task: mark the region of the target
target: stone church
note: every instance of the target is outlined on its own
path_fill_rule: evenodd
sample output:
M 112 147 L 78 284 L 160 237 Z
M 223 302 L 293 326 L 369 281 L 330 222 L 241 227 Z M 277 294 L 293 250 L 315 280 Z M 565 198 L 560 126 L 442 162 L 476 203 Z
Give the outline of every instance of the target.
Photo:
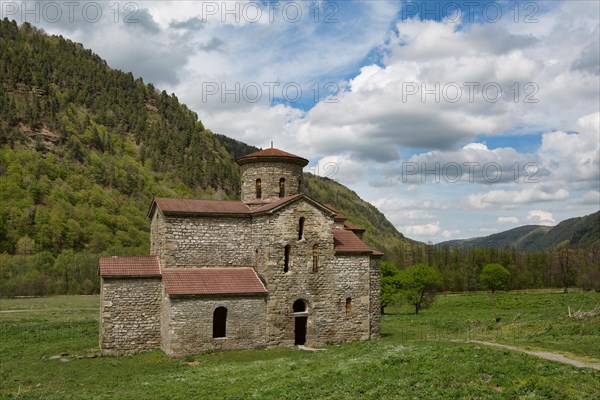
M 274 148 L 269 148 L 236 159 L 242 171 L 241 201 L 221 201 L 155 198 L 147 215 L 151 222 L 151 257 L 101 257 L 99 264 L 101 280 L 100 347 L 103 355 L 120 355 L 160 348 L 169 356 L 179 357 L 212 349 L 242 349 L 302 345 L 312 346 L 378 338 L 380 334 L 380 261 L 382 254 L 369 248 L 361 239 L 364 229 L 351 224 L 332 205 L 322 205 L 302 193 L 302 169 L 309 162 L 305 159 Z

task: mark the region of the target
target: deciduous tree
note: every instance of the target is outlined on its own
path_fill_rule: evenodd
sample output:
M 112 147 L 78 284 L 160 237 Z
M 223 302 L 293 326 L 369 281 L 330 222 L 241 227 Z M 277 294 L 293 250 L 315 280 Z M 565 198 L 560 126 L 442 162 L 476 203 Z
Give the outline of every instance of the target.
M 422 309 L 427 308 L 434 302 L 436 293 L 442 286 L 442 280 L 440 274 L 435 267 L 431 267 L 424 264 L 417 264 L 400 272 L 401 295 L 404 300 L 415 307 L 415 315 Z
M 479 277 L 481 284 L 493 293 L 499 289 L 506 289 L 508 286 L 508 281 L 510 276 L 510 272 L 505 268 L 501 265 L 496 263 L 491 263 L 484 266 L 482 271 Z

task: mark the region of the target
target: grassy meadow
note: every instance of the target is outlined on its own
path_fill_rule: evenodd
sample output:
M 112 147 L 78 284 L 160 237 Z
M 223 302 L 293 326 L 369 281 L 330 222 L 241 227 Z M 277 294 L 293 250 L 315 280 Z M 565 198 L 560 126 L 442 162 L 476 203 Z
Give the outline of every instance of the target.
M 510 344 L 525 348 L 555 352 L 588 362 L 600 362 L 600 315 L 580 319 L 567 317 L 568 308 L 589 311 L 600 305 L 600 294 L 575 292 L 566 294 L 546 291 L 516 293 L 441 295 L 432 308 L 414 316 L 408 307 L 388 308 L 382 319 L 382 340 L 327 346 L 326 351 L 310 352 L 293 349 L 277 349 L 219 352 L 170 360 L 160 350 L 127 357 L 97 357 L 98 333 L 98 296 L 67 296 L 47 298 L 0 300 L 0 399 L 386 399 L 597 399 L 600 392 L 600 371 L 543 360 L 517 352 L 465 342 L 470 339 Z M 197 365 L 187 365 L 191 361 L 198 361 Z

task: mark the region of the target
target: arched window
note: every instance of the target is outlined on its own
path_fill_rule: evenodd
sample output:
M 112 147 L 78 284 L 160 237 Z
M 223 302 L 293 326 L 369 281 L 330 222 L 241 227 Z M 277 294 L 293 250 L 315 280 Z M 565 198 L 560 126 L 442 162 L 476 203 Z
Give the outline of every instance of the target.
M 302 217 L 299 219 L 298 232 L 298 240 L 302 240 L 303 236 L 304 226 L 305 219 L 306 218 Z
M 258 269 L 259 263 L 259 252 L 258 247 L 255 251 L 255 269 Z
M 352 299 L 350 298 L 346 298 L 345 310 L 346 316 L 346 317 L 350 317 L 352 314 Z
M 281 198 L 285 197 L 285 178 L 281 178 L 279 182 L 279 197 Z
M 284 272 L 286 272 L 286 274 L 289 270 L 290 254 L 291 247 L 290 245 L 286 245 L 284 248 Z
M 293 303 L 293 311 L 296 312 L 305 312 L 306 310 L 306 302 L 300 298 Z
M 314 244 L 312 248 L 312 260 L 313 258 L 312 268 L 313 272 L 317 272 L 319 267 L 319 249 L 318 244 Z
M 219 307 L 214 310 L 213 316 L 213 338 L 222 338 L 226 337 L 227 308 L 223 307 Z
M 257 199 L 261 199 L 262 195 L 262 184 L 261 179 L 256 179 L 256 197 Z

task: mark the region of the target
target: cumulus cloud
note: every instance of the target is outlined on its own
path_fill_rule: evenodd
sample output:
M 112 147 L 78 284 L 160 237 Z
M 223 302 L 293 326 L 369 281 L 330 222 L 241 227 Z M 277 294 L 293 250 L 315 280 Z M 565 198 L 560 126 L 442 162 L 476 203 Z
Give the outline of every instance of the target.
M 362 179 L 368 172 L 365 163 L 354 159 L 349 154 L 342 154 L 340 155 L 328 156 L 321 158 L 318 162 L 311 166 L 309 166 L 309 171 L 318 176 L 326 177 L 338 181 L 343 184 L 348 185 L 355 183 Z
M 411 183 L 415 184 L 431 182 L 440 183 L 479 183 L 487 185 L 503 183 L 535 183 L 539 182 L 548 176 L 549 172 L 544 166 L 538 155 L 520 153 L 511 147 L 490 149 L 483 143 L 470 143 L 457 150 L 451 151 L 432 151 L 415 155 L 404 161 L 394 168 L 388 168 L 385 173 L 389 183 Z
M 594 206 L 598 207 L 600 210 L 600 191 L 596 191 L 592 190 L 587 192 L 580 197 L 574 202 L 577 204 L 582 204 Z
M 481 228 L 472 229 L 471 231 L 476 233 L 477 234 L 486 235 L 490 235 L 498 232 L 498 230 L 497 228 L 479 227 Z
M 540 202 L 547 202 L 564 200 L 569 197 L 569 192 L 563 188 L 557 189 L 552 186 L 548 186 L 541 184 L 537 184 L 528 186 L 521 190 L 491 190 L 487 192 L 468 195 L 467 202 L 468 207 L 478 209 L 510 209 L 518 207 L 525 204 Z
M 448 239 L 459 236 L 461 231 L 458 229 L 454 229 L 456 230 L 446 230 L 442 231 L 441 235 L 444 239 Z
M 206 23 L 201 18 L 197 17 L 191 17 L 193 18 L 188 18 L 184 20 L 174 20 L 169 23 L 169 27 L 175 29 L 180 29 L 184 30 L 193 31 L 199 30 L 204 28 Z
M 497 219 L 497 223 L 500 224 L 515 225 L 519 223 L 519 219 L 516 217 L 498 217 Z
M 527 221 L 533 224 L 538 225 L 554 226 L 556 223 L 552 213 L 540 210 L 533 210 L 528 212 L 527 217 Z
M 259 105 L 246 108 L 237 108 L 233 107 L 229 109 L 207 108 L 203 118 L 205 125 L 215 132 L 226 134 L 233 128 L 237 133 L 236 138 L 246 143 L 251 143 L 259 147 L 268 147 L 273 140 L 275 147 L 284 148 L 288 151 L 295 152 L 304 156 L 312 156 L 297 145 L 293 135 L 288 129 L 289 121 L 297 118 L 302 114 L 301 110 L 282 105 L 270 107 L 268 112 L 263 112 L 263 108 Z M 260 114 L 260 118 L 256 118 L 256 114 Z M 206 123 L 208 119 L 212 123 Z
M 580 70 L 595 75 L 600 75 L 600 40 L 596 39 L 595 41 L 590 43 L 585 47 L 581 51 L 581 55 L 575 60 L 571 66 L 573 70 Z M 597 38 L 600 34 L 598 27 L 597 28 L 593 35 Z
M 342 151 L 351 151 L 368 160 L 391 161 L 400 158 L 393 146 L 447 150 L 467 142 L 479 133 L 497 134 L 516 129 L 544 130 L 574 120 L 584 112 L 589 112 L 598 106 L 597 94 L 591 89 L 598 79 L 569 70 L 567 57 L 557 60 L 548 58 L 550 43 L 558 35 L 559 23 L 542 33 L 513 33 L 510 24 L 471 25 L 467 27 L 447 22 L 408 20 L 397 23 L 397 34 L 391 35 L 388 45 L 390 55 L 384 59 L 383 65 L 367 65 L 349 81 L 347 92 L 340 96 L 336 104 L 319 104 L 307 113 L 297 129 L 306 142 L 332 151 L 341 144 Z M 569 37 L 569 52 L 581 52 L 595 44 L 581 35 L 586 28 L 580 27 L 575 37 Z M 344 142 L 341 138 L 360 135 L 362 139 Z M 375 153 L 369 144 L 386 149 L 380 154 Z M 565 103 L 565 91 L 569 91 L 570 106 Z M 499 89 L 503 96 L 495 96 Z
M 409 235 L 421 237 L 425 236 L 428 237 L 432 237 L 438 234 L 440 231 L 439 221 L 435 221 L 430 223 L 425 224 L 409 225 L 401 226 L 402 231 Z
M 592 185 L 596 185 L 600 178 L 600 111 L 579 118 L 575 125 L 576 133 L 561 131 L 550 132 L 543 135 L 541 147 L 539 153 L 547 167 L 555 178 L 572 184 L 576 187 L 588 187 Z

